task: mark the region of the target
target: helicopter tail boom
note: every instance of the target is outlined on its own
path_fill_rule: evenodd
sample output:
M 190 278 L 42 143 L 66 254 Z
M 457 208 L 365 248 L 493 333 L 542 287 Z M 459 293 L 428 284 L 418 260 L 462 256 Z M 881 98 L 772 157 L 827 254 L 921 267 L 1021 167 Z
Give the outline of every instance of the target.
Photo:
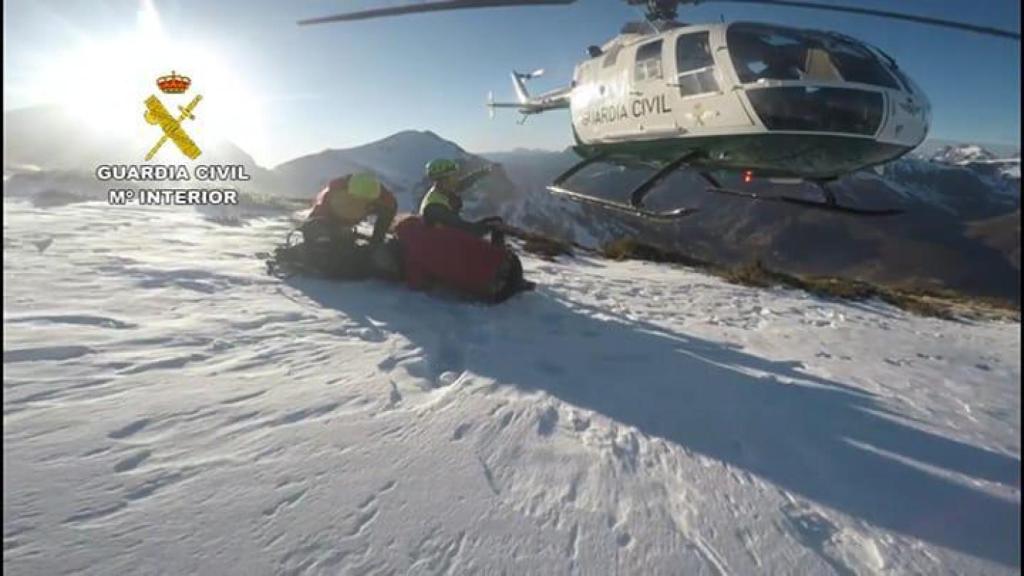
M 515 108 L 523 115 L 537 114 L 549 110 L 569 107 L 569 99 L 571 88 L 563 88 L 547 92 L 535 97 L 530 95 L 526 87 L 525 81 L 542 76 L 545 70 L 541 69 L 528 73 L 513 71 L 511 75 L 516 96 L 517 102 L 494 102 L 492 95 L 488 95 L 487 105 L 493 117 L 494 108 Z

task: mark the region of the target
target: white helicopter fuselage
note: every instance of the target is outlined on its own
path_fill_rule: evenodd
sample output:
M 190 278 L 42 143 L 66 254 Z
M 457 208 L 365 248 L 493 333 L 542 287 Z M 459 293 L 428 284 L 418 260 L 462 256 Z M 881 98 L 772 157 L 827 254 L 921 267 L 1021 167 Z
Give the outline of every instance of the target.
M 754 169 L 799 177 L 828 178 L 893 159 L 921 144 L 929 130 L 931 106 L 923 92 L 882 51 L 836 33 L 743 22 L 677 26 L 663 31 L 624 33 L 591 52 L 592 56 L 576 66 L 571 87 L 536 98 L 520 97 L 519 110 L 527 114 L 568 106 L 579 153 L 587 156 L 599 154 L 664 163 L 698 148 L 712 167 Z

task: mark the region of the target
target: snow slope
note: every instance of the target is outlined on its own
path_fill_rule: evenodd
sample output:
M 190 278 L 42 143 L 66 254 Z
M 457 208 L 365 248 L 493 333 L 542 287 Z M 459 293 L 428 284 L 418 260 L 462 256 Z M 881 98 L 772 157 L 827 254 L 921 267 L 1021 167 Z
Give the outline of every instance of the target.
M 740 288 L 684 268 L 583 258 L 523 262 L 540 287 L 497 308 L 464 303 L 371 282 L 346 284 L 268 278 L 252 253 L 269 248 L 287 228 L 282 218 L 255 220 L 245 227 L 221 227 L 187 210 L 82 203 L 47 209 L 4 200 L 4 568 L 16 574 L 337 574 L 529 573 L 534 574 L 1011 574 L 1020 569 L 1020 326 L 916 318 L 882 304 L 821 301 L 801 292 Z

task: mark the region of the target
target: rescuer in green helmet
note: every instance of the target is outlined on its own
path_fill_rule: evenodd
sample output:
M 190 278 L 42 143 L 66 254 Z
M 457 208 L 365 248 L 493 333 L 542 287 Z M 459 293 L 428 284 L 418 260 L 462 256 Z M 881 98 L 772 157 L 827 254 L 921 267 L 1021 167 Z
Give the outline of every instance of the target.
M 463 230 L 481 238 L 489 233 L 494 244 L 502 244 L 504 240 L 500 229 L 502 222 L 499 217 L 489 217 L 475 222 L 464 220 L 460 215 L 463 203 L 460 194 L 490 172 L 489 166 L 460 178 L 460 166 L 456 161 L 448 159 L 434 159 L 426 165 L 426 174 L 432 185 L 420 204 L 419 213 L 428 226 L 446 226 Z

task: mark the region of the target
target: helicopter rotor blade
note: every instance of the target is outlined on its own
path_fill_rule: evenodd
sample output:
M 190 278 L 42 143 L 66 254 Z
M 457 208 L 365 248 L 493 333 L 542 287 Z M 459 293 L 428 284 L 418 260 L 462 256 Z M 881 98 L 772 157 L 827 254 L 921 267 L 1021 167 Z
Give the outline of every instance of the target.
M 848 6 L 825 4 L 801 0 L 691 0 L 694 5 L 706 2 L 727 2 L 769 5 L 815 9 L 874 16 L 944 27 L 1001 37 L 1020 40 L 1020 33 L 996 28 L 911 14 Z
M 361 20 L 409 14 L 464 9 L 543 5 L 567 5 L 575 2 L 577 0 L 443 0 L 441 1 L 391 7 L 344 13 L 321 17 L 306 19 L 298 21 L 298 25 L 304 25 Z

